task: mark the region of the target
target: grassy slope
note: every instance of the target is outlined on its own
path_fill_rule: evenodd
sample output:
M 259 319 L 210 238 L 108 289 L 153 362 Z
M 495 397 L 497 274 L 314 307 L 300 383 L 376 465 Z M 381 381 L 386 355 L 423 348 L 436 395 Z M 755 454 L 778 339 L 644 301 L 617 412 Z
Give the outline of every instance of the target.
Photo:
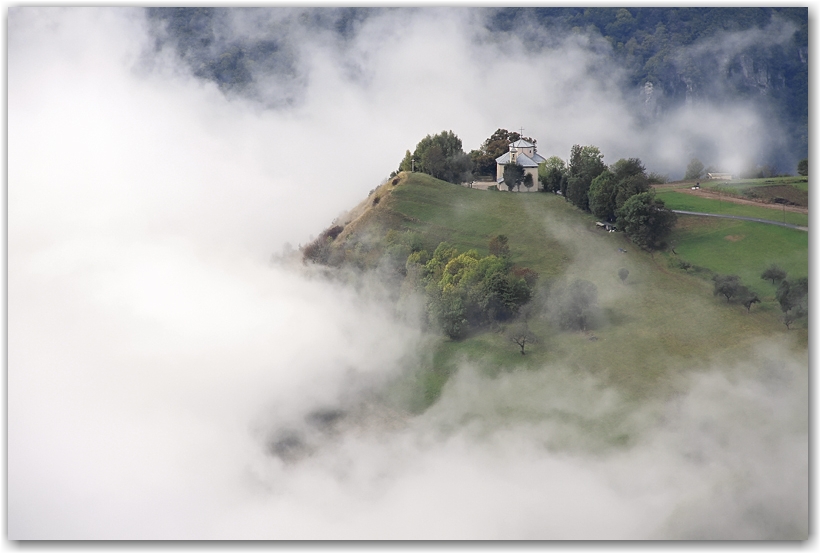
M 596 230 L 593 218 L 576 210 L 557 195 L 537 193 L 509 193 L 472 190 L 444 183 L 418 173 L 405 178 L 374 208 L 358 221 L 356 232 L 385 232 L 387 228 L 413 229 L 423 233 L 430 247 L 445 239 L 463 250 L 474 248 L 485 254 L 488 240 L 501 232 L 509 237 L 514 262 L 538 270 L 544 282 L 561 278 L 583 278 L 595 282 L 607 321 L 593 332 L 597 338 L 594 342 L 582 333 L 559 332 L 541 317 L 533 318 L 530 327 L 541 339 L 524 356 L 499 332 L 486 332 L 455 343 L 440 337 L 409 391 L 416 408 L 422 408 L 434 401 L 450 374 L 460 364 L 468 361 L 490 374 L 517 369 L 534 370 L 560 363 L 581 375 L 595 374 L 630 397 L 637 398 L 671 389 L 679 371 L 701 367 L 717 354 L 740 360 L 762 337 L 789 335 L 800 348 L 807 343 L 806 329 L 799 329 L 786 333 L 775 305 L 770 302 L 746 312 L 744 308 L 713 297 L 711 283 L 677 270 L 670 270 L 665 256 L 648 254 L 635 249 L 622 234 Z M 778 244 L 757 240 L 763 258 Z M 630 271 L 626 284 L 621 283 L 616 274 L 622 266 Z M 745 248 L 752 242 L 726 242 L 729 247 Z M 779 227 L 760 225 L 770 231 Z

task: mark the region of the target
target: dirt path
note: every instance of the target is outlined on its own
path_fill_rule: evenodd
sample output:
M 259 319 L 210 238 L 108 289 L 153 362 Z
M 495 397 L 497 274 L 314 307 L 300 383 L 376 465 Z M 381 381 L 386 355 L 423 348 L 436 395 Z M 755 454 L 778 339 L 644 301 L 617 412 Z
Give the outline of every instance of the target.
M 664 189 L 673 189 L 677 192 L 685 193 L 700 197 L 745 205 L 751 205 L 783 211 L 784 210 L 791 212 L 808 214 L 808 207 L 794 206 L 756 201 L 701 188 L 694 190 L 690 187 L 683 187 L 679 184 L 667 184 L 665 185 L 654 185 L 655 188 Z

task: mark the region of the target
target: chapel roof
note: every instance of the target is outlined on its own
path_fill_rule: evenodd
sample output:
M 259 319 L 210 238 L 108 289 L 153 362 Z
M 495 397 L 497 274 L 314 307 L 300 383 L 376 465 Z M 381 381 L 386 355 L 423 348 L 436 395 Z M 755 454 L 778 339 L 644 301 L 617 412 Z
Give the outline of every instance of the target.
M 510 145 L 511 147 L 522 148 L 534 147 L 534 144 L 530 143 L 529 142 L 522 139 L 519 139 L 519 140 L 515 142 Z
M 518 153 L 516 157 L 516 164 L 520 165 L 524 167 L 538 167 L 539 162 L 535 161 L 526 155 L 522 153 Z M 508 152 L 495 159 L 497 164 L 503 165 L 510 162 L 510 153 Z M 543 159 L 540 155 L 536 157 Z

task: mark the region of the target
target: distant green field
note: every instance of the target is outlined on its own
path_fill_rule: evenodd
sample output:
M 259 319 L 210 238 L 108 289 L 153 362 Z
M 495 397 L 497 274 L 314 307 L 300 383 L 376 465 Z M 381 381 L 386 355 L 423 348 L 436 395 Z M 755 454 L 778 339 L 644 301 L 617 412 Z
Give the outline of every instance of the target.
M 729 181 L 706 181 L 701 183 L 703 188 L 718 191 L 724 194 L 728 194 L 751 199 L 767 201 L 772 201 L 777 198 L 783 199 L 795 205 L 808 206 L 808 177 L 790 176 L 781 177 L 754 179 L 741 179 Z
M 752 187 L 761 186 L 784 185 L 794 186 L 804 191 L 808 191 L 808 177 L 800 176 L 788 176 L 784 177 L 778 177 L 754 179 L 736 179 L 729 181 L 715 180 L 717 181 L 702 181 L 701 186 L 705 188 L 715 189 L 736 190 Z
M 745 221 L 679 215 L 679 222 L 671 237 L 676 245 L 677 257 L 667 253 L 667 257 L 675 257 L 722 274 L 738 274 L 744 283 L 760 295 L 773 300 L 775 288 L 771 283 L 760 279 L 761 272 L 772 263 L 778 264 L 793 277 L 803 277 L 808 275 L 808 232 Z
M 769 208 L 750 205 L 743 205 L 726 201 L 713 200 L 667 189 L 656 190 L 657 197 L 663 200 L 666 206 L 672 209 L 699 212 L 751 217 L 759 218 L 804 226 L 808 226 L 808 216 L 804 214 Z
M 589 334 L 559 331 L 539 310 L 530 318 L 530 328 L 540 339 L 524 355 L 504 335 L 504 325 L 458 341 L 437 337 L 420 369 L 395 386 L 394 392 L 408 400 L 413 409 L 423 410 L 436 400 L 452 373 L 467 363 L 490 375 L 516 370 L 545 370 L 558 366 L 579 376 L 594 375 L 619 389 L 625 397 L 637 399 L 671 391 L 680 372 L 695 369 L 717 356 L 736 362 L 752 354 L 751 346 L 766 337 L 783 336 L 786 332 L 770 285 L 759 279 L 759 273 L 768 263 L 777 262 L 794 276 L 807 274 L 807 233 L 769 225 L 701 218 L 683 217 L 673 237 L 680 257 L 718 272 L 737 273 L 765 299 L 748 314 L 745 308 L 713 296 L 711 282 L 670 265 L 668 254 L 651 255 L 634 247 L 622 233 L 609 233 L 596 229 L 592 215 L 582 213 L 559 196 L 541 193 L 514 193 L 473 190 L 437 181 L 425 175 L 412 174 L 379 204 L 370 224 L 420 232 L 429 248 L 445 239 L 463 250 L 474 248 L 486 255 L 488 239 L 500 233 L 508 235 L 514 263 L 533 268 L 541 274 L 540 284 L 549 302 L 549 284 L 581 277 L 597 285 L 603 320 Z M 788 331 L 796 347 L 806 347 L 808 329 L 801 327 Z M 617 276 L 619 268 L 627 268 L 630 274 L 624 284 Z

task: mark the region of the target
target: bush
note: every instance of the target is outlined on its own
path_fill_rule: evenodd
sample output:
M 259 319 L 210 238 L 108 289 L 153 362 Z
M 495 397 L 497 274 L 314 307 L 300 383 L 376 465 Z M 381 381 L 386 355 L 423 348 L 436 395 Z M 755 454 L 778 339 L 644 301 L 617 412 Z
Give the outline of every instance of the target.
M 550 310 L 553 321 L 561 328 L 565 330 L 580 330 L 585 331 L 594 325 L 600 316 L 597 288 L 592 282 L 581 279 L 577 279 L 568 285 L 557 289 L 553 295 L 550 304 Z
M 343 230 L 343 227 L 339 225 L 335 225 L 330 227 L 324 231 L 320 234 L 320 238 L 330 239 L 331 240 L 335 240 Z

